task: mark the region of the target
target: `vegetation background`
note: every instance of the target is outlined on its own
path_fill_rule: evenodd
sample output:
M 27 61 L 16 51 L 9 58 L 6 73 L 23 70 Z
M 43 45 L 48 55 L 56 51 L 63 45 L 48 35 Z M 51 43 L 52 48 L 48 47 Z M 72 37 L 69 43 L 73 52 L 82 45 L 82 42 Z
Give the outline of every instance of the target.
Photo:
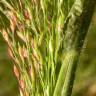
M 94 13 L 91 24 L 90 25 L 89 31 L 86 38 L 85 43 L 83 47 L 82 53 L 80 59 L 77 70 L 76 75 L 76 77 L 73 90 L 73 96 L 96 96 L 96 7 Z M 14 74 L 13 70 L 13 66 L 12 61 L 8 54 L 7 44 L 6 43 L 3 38 L 1 34 L 0 35 L 0 96 L 17 96 L 18 92 L 19 92 L 18 89 L 18 83 Z

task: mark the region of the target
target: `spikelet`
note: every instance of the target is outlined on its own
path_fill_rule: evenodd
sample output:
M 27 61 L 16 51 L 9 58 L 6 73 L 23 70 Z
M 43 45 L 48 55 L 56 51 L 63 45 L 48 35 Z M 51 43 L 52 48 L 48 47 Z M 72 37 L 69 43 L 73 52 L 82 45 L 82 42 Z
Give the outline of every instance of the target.
M 16 14 L 11 11 L 9 11 L 8 14 L 10 18 L 10 27 L 13 33 L 15 31 L 17 24 L 18 20 L 17 22 L 17 18 Z

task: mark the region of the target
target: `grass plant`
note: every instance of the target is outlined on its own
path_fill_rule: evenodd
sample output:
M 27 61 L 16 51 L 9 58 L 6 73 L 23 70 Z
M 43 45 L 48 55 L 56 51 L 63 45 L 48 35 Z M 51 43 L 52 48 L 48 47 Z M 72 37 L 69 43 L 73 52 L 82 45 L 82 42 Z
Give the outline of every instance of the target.
M 20 86 L 20 96 L 71 96 L 71 93 L 74 79 L 74 75 L 79 57 L 84 41 L 87 31 L 89 26 L 96 1 L 94 0 L 0 0 L 0 27 L 1 33 L 6 41 L 9 47 L 9 52 L 14 61 L 14 71 Z

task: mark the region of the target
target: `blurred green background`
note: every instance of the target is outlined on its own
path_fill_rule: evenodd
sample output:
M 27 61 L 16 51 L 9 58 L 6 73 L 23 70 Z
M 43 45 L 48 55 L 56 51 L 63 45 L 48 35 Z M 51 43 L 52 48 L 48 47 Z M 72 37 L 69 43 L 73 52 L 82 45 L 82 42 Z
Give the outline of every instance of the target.
M 96 6 L 95 9 L 93 16 L 92 21 L 90 25 L 88 33 L 86 37 L 82 52 L 80 56 L 80 58 L 77 69 L 76 73 L 75 84 L 74 82 L 73 92 L 73 96 L 96 96 Z
M 83 48 L 80 58 L 78 65 L 77 71 L 76 72 L 76 76 L 74 84 L 72 96 L 96 96 L 96 7 L 94 13 L 90 26 Z M 18 90 L 18 83 L 14 74 L 13 69 L 13 64 L 11 59 L 8 54 L 7 44 L 6 43 L 3 38 L 1 34 L 0 35 L 0 96 L 18 96 L 19 91 Z
M 7 45 L 3 38 L 1 34 L 0 35 L 0 96 L 17 96 L 18 92 L 18 82 L 16 81 L 16 77 L 14 76 L 13 69 L 13 64 L 11 59 L 8 54 L 8 50 Z

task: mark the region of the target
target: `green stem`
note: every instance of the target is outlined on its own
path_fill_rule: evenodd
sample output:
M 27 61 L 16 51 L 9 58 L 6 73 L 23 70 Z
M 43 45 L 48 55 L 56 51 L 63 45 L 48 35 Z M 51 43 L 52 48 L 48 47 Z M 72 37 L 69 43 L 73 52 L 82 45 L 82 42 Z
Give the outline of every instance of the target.
M 64 60 L 60 71 L 59 75 L 58 79 L 59 78 L 57 82 L 56 87 L 54 93 L 54 95 L 52 96 L 61 96 L 61 91 L 63 87 L 64 87 L 64 91 L 68 90 L 67 89 L 66 87 L 68 87 L 68 83 L 67 82 L 69 82 L 70 75 L 72 68 L 73 70 L 73 66 L 75 63 L 74 59 L 75 61 L 77 57 L 78 56 L 76 51 L 75 50 L 71 50 L 65 53 L 65 55 L 66 55 Z M 74 63 L 73 64 L 73 62 L 74 62 Z M 69 81 L 67 81 L 67 80 L 68 80 Z M 63 96 L 64 96 L 64 95 L 63 94 Z M 64 86 L 63 86 L 63 85 L 64 85 Z
M 65 58 L 62 64 L 58 78 L 54 92 L 53 96 L 71 96 L 72 90 L 75 74 L 76 69 L 79 58 L 79 55 L 82 49 L 82 48 L 84 41 L 85 38 L 89 27 L 92 16 L 96 2 L 95 0 L 76 0 L 70 12 L 69 13 L 68 18 L 66 19 L 64 31 L 65 36 L 63 41 L 64 43 L 64 47 L 66 51 Z

